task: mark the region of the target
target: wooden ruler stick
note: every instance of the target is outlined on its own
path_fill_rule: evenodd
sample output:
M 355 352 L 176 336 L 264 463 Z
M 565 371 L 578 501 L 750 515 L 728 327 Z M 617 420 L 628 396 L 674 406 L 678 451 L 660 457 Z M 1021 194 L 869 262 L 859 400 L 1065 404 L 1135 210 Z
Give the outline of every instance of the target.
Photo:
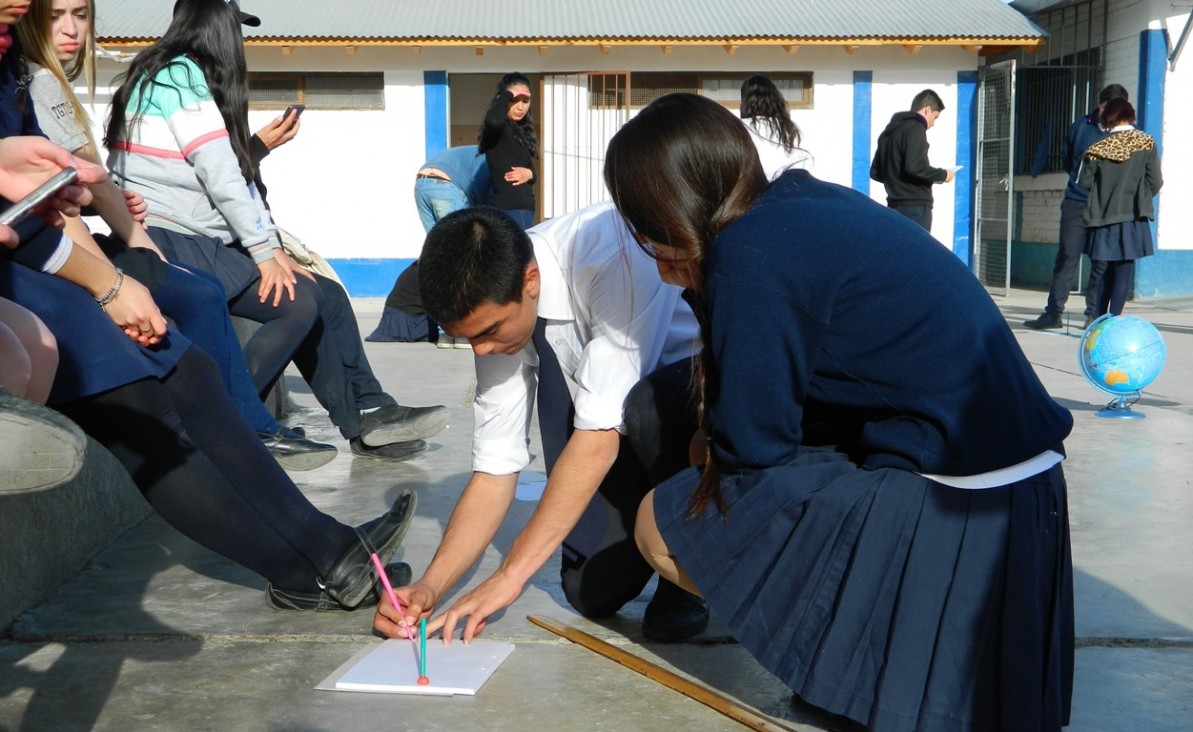
M 542 616 L 530 615 L 527 620 L 557 635 L 591 650 L 709 707 L 758 732 L 799 732 L 795 728 L 787 726 L 768 717 L 757 711 L 703 685 L 680 676 L 657 665 L 573 627 Z

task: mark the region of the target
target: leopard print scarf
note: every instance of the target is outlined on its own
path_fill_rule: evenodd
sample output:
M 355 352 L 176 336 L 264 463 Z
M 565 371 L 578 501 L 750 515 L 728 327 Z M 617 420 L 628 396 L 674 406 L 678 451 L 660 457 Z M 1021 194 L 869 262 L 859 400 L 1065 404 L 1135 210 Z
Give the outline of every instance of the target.
M 1086 154 L 1090 159 L 1102 159 L 1120 163 L 1125 161 L 1135 152 L 1155 149 L 1155 141 L 1150 135 L 1138 130 L 1132 129 L 1112 134 L 1093 144 L 1087 149 Z

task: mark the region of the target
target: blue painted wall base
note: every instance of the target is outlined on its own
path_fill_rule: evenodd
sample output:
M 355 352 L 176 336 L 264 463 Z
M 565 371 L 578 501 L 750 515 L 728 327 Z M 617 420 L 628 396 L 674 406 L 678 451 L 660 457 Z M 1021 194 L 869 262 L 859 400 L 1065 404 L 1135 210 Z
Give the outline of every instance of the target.
M 412 263 L 415 259 L 328 259 L 329 263 L 343 282 L 350 297 L 386 297 L 390 293 L 398 275 Z

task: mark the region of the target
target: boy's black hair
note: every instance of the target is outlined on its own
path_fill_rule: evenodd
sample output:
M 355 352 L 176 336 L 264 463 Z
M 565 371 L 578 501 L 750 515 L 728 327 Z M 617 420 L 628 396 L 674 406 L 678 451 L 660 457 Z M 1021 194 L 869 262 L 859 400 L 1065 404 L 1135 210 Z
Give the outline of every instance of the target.
M 419 284 L 423 307 L 431 318 L 440 323 L 453 323 L 465 318 L 487 301 L 500 305 L 521 301 L 526 268 L 534 257 L 529 236 L 503 211 L 493 207 L 471 207 L 450 214 L 439 221 L 428 234 L 419 258 Z

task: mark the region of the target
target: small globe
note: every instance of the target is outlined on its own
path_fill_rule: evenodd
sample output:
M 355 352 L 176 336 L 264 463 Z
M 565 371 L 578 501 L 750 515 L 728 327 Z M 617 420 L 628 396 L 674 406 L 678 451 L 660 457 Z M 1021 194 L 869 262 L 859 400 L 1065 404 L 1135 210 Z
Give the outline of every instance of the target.
M 1113 396 L 1120 396 L 1137 393 L 1152 383 L 1162 370 L 1166 357 L 1166 348 L 1160 333 L 1150 322 L 1134 316 L 1114 316 L 1107 314 L 1098 318 L 1085 331 L 1079 345 L 1078 354 L 1082 373 L 1095 388 Z

